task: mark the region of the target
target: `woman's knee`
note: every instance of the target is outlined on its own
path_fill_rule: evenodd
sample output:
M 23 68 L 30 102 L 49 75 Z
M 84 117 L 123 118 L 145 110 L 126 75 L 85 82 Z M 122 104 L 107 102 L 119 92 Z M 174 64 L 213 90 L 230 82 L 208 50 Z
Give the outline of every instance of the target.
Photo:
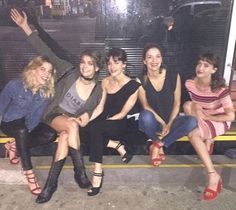
M 186 124 L 186 128 L 189 132 L 190 131 L 198 127 L 198 122 L 196 118 L 192 116 L 185 116 L 186 120 L 185 118 Z
M 145 110 L 141 112 L 139 116 L 139 122 L 144 125 L 147 125 L 152 124 L 155 119 L 155 117 L 153 113 L 147 110 Z
M 199 128 L 197 128 L 193 129 L 192 131 L 190 131 L 188 135 L 190 142 L 197 140 L 199 140 L 200 136 L 201 137 Z
M 79 127 L 77 122 L 74 120 L 66 120 L 63 126 L 64 127 L 57 131 L 61 133 L 64 132 L 68 134 L 74 133 L 78 131 L 78 127 Z M 56 127 L 55 129 L 57 130 Z
M 184 103 L 183 108 L 185 114 L 191 114 L 192 110 L 191 112 L 193 104 L 193 102 L 192 101 L 188 101 Z

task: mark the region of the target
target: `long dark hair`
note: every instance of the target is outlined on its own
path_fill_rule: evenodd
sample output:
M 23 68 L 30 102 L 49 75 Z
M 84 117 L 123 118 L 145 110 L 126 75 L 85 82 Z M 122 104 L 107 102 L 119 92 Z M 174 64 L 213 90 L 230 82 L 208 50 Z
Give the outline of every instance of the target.
M 211 79 L 211 90 L 212 92 L 216 92 L 218 90 L 223 87 L 226 87 L 225 81 L 223 77 L 220 73 L 219 68 L 219 64 L 220 62 L 219 57 L 216 56 L 212 53 L 206 53 L 199 56 L 197 62 L 202 61 L 208 62 L 209 64 L 213 65 L 213 66 L 216 70 L 214 74 L 212 74 Z
M 96 67 L 100 68 L 101 66 L 101 57 L 100 53 L 94 50 L 86 49 L 88 50 L 84 50 L 81 54 L 80 57 L 80 62 L 81 60 L 83 57 L 83 56 L 87 56 L 91 58 L 93 62 L 94 67 Z
M 148 51 L 149 50 L 153 48 L 155 48 L 159 50 L 161 54 L 161 55 L 163 58 L 162 51 L 159 45 L 155 43 L 147 43 L 144 48 L 143 51 L 142 58 L 143 56 L 143 61 L 145 60 L 146 56 L 146 55 Z M 162 73 L 162 70 L 165 69 L 166 69 L 166 67 L 163 63 L 163 61 L 160 67 L 159 72 L 160 73 Z M 143 74 L 146 75 L 147 73 L 147 67 L 144 63 Z

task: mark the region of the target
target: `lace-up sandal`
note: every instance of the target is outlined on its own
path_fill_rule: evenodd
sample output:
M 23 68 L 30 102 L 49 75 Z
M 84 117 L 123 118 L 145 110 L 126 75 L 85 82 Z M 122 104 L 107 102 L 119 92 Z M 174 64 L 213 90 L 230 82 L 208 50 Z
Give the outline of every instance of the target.
M 11 142 L 9 142 L 4 145 L 5 149 L 5 156 L 6 158 L 9 157 L 9 160 L 11 164 L 18 164 L 19 162 L 19 158 L 17 156 L 16 152 L 16 148 L 15 141 Z
M 36 178 L 34 173 L 32 172 L 29 173 L 25 172 L 24 175 L 26 176 L 30 190 L 33 195 L 39 195 L 41 192 L 41 188 L 37 182 Z
M 122 161 L 125 163 L 126 163 L 130 162 L 133 157 L 133 154 L 132 154 L 127 151 L 126 152 L 122 157 Z M 117 150 L 117 152 L 119 148 L 123 146 L 125 151 L 125 145 L 123 145 L 123 144 L 119 142 L 115 148 Z

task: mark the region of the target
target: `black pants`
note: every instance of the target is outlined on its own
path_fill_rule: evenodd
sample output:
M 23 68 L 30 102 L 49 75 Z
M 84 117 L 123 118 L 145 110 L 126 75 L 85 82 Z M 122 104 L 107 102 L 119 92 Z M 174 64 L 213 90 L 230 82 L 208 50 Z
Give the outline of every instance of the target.
M 127 123 L 126 119 L 122 119 L 124 120 L 104 120 L 92 122 L 88 125 L 89 127 L 90 148 L 90 161 L 98 163 L 102 163 L 102 159 L 104 147 L 106 147 L 110 139 L 113 140 L 119 140 L 121 136 L 125 135 L 124 134 L 127 130 Z
M 25 124 L 25 120 L 26 119 L 23 118 L 8 122 L 1 122 L 1 130 L 7 135 L 15 138 L 17 151 L 18 153 L 21 157 L 22 166 L 23 170 L 28 170 L 32 169 L 32 165 L 30 155 L 30 148 L 50 143 L 56 140 L 57 136 L 57 134 L 55 130 L 46 124 L 42 123 L 39 123 L 39 125 L 35 127 L 32 131 L 29 132 Z

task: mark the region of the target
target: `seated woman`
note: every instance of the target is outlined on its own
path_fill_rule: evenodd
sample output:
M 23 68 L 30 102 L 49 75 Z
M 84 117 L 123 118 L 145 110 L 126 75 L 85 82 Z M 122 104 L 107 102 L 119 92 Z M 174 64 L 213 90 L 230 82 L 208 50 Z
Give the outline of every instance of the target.
M 211 140 L 215 137 L 223 134 L 230 129 L 231 121 L 234 121 L 235 115 L 232 101 L 230 97 L 229 90 L 226 86 L 224 79 L 220 76 L 219 67 L 219 59 L 214 54 L 206 53 L 199 57 L 196 67 L 196 76 L 192 79 L 186 81 L 186 87 L 192 100 L 185 103 L 184 106 L 184 110 L 186 114 L 196 117 L 198 121 L 198 127 L 189 133 L 189 139 L 206 168 L 210 182 L 204 191 L 204 200 L 210 200 L 215 199 L 222 188 L 222 181 L 220 175 L 216 172 L 209 154 L 209 148 L 207 148 L 208 143 L 205 142 Z
M 42 192 L 35 201 L 38 203 L 43 203 L 49 201 L 56 190 L 59 175 L 62 169 L 69 151 L 71 156 L 74 167 L 74 177 L 80 188 L 88 188 L 91 184 L 86 174 L 82 155 L 79 150 L 80 146 L 79 130 L 79 126 L 84 127 L 88 122 L 93 110 L 98 104 L 102 95 L 102 90 L 100 85 L 96 80 L 96 74 L 99 69 L 99 56 L 94 51 L 88 50 L 82 52 L 80 59 L 79 70 L 75 69 L 72 64 L 57 57 L 45 43 L 40 39 L 36 33 L 33 33 L 27 22 L 27 16 L 23 11 L 23 16 L 16 10 L 14 8 L 11 12 L 11 17 L 16 23 L 26 34 L 29 40 L 39 53 L 46 55 L 50 58 L 57 68 L 56 76 L 57 76 L 55 95 L 44 114 L 43 121 L 47 123 L 59 133 L 59 140 L 56 153 L 53 160 L 46 183 Z
M 48 104 L 49 99 L 53 97 L 54 93 L 54 81 L 55 69 L 47 57 L 38 56 L 28 63 L 23 72 L 21 78 L 16 79 L 9 81 L 0 94 L 0 115 L 2 118 L 0 129 L 8 136 L 15 138 L 15 141 L 4 144 L 10 159 L 10 163 L 17 164 L 19 161 L 16 155 L 16 148 L 21 158 L 21 162 L 24 174 L 27 178 L 29 187 L 32 194 L 37 195 L 41 192 L 41 189 L 37 182 L 34 174 L 30 156 L 30 148 L 49 143 L 55 140 L 57 135 L 55 130 L 49 126 L 39 122 Z
M 89 196 L 93 196 L 99 193 L 102 184 L 104 173 L 102 169 L 103 155 L 104 146 L 115 149 L 119 152 L 122 157 L 122 162 L 127 163 L 132 159 L 132 154 L 126 152 L 124 145 L 118 141 L 114 141 L 118 139 L 127 131 L 127 121 L 126 117 L 127 115 L 134 105 L 137 99 L 138 95 L 138 88 L 140 84 L 125 75 L 125 70 L 127 61 L 127 57 L 125 51 L 119 48 L 113 48 L 108 52 L 107 59 L 107 65 L 110 76 L 107 77 L 102 81 L 103 95 L 101 102 L 98 106 L 94 111 L 90 120 L 96 119 L 89 124 L 90 144 L 90 161 L 95 162 L 93 178 L 92 183 L 92 187 L 89 189 L 88 194 Z M 100 114 L 100 115 L 97 119 L 96 117 Z
M 140 112 L 139 121 L 139 129 L 145 133 L 152 141 L 152 143 L 149 149 L 150 153 L 151 162 L 153 166 L 159 166 L 165 158 L 164 155 L 163 146 L 168 147 L 178 139 L 187 134 L 197 126 L 197 122 L 195 118 L 190 116 L 178 116 L 180 107 L 181 87 L 180 77 L 177 73 L 167 70 L 164 66 L 161 52 L 159 47 L 154 42 L 146 45 L 143 52 L 143 61 L 146 68 L 143 76 L 139 78 L 142 84 L 139 91 L 139 98 L 144 110 Z

